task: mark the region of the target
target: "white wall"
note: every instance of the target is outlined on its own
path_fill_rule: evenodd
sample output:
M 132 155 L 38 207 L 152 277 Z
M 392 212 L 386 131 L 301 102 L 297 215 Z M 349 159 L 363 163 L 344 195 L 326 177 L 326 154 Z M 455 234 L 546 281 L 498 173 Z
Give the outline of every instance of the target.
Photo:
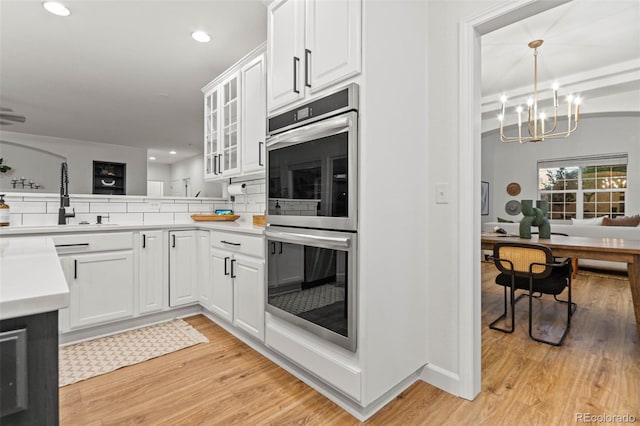
M 150 162 L 148 164 L 148 180 L 153 181 L 162 181 L 164 184 L 164 196 L 185 196 L 183 178 L 190 178 L 190 187 L 188 196 L 194 196 L 200 190 L 200 197 L 217 197 L 222 196 L 222 191 L 223 183 L 217 182 L 204 182 L 203 159 L 202 154 L 171 164 L 165 164 Z M 171 189 L 172 182 L 175 187 L 173 194 Z
M 426 169 L 427 173 L 426 185 L 423 190 L 428 214 L 427 229 L 423 237 L 427 242 L 428 255 L 425 264 L 427 278 L 426 315 L 426 338 L 428 370 L 427 379 L 434 383 L 439 382 L 448 385 L 448 390 L 456 394 L 455 385 L 460 379 L 461 372 L 460 357 L 460 326 L 459 295 L 462 290 L 457 271 L 459 255 L 458 211 L 459 207 L 457 195 L 460 190 L 458 179 L 459 157 L 458 127 L 459 112 L 463 106 L 459 102 L 459 75 L 460 69 L 459 26 L 461 21 L 475 16 L 504 2 L 498 1 L 434 1 L 428 1 L 428 66 L 427 70 L 428 92 L 428 113 L 424 120 L 428 124 Z M 435 204 L 435 187 L 437 182 L 448 182 L 450 195 L 448 204 Z M 464 336 L 466 340 L 474 336 Z
M 146 150 L 142 149 L 116 145 L 36 135 L 11 132 L 2 130 L 0 134 L 0 139 L 13 143 L 54 153 L 67 160 L 69 167 L 69 192 L 77 194 L 92 194 L 93 160 L 126 163 L 126 195 L 146 195 L 147 175 L 147 159 Z M 52 161 L 52 164 L 42 165 L 40 159 L 35 159 L 30 166 L 14 170 L 18 176 L 30 177 L 39 174 L 37 169 L 43 167 L 48 171 L 46 176 L 58 176 L 52 181 L 41 182 L 45 185 L 46 192 L 56 192 L 59 187 L 59 179 L 60 161 Z M 31 153 L 37 151 L 23 150 L 24 154 L 31 158 Z M 6 156 L 5 163 L 11 165 L 13 160 Z M 0 178 L 4 180 L 10 179 L 10 175 L 6 174 Z M 4 191 L 7 185 L 3 182 L 2 186 Z
M 199 197 L 218 197 L 222 195 L 222 183 L 216 182 L 204 182 L 204 164 L 202 154 L 200 154 L 175 163 L 171 164 L 171 183 L 179 185 L 178 193 L 170 194 L 177 196 L 194 196 L 200 191 Z M 190 178 L 189 193 L 185 195 L 183 179 Z M 166 193 L 167 189 L 167 185 L 165 185 L 165 195 L 170 195 Z
M 576 132 L 566 139 L 549 140 L 538 143 L 521 144 L 517 143 L 503 143 L 499 141 L 499 135 L 495 131 L 484 134 L 482 138 L 482 180 L 490 182 L 490 211 L 488 216 L 482 216 L 482 222 L 495 221 L 499 217 L 519 221 L 523 215 L 511 216 L 505 212 L 505 203 L 510 200 L 538 199 L 537 186 L 537 161 L 544 160 L 616 153 L 628 153 L 628 190 L 626 198 L 626 215 L 640 214 L 640 119 L 637 114 L 633 116 L 611 117 L 588 117 L 582 119 Z M 523 190 L 518 196 L 513 197 L 506 194 L 506 186 L 511 182 L 518 182 Z

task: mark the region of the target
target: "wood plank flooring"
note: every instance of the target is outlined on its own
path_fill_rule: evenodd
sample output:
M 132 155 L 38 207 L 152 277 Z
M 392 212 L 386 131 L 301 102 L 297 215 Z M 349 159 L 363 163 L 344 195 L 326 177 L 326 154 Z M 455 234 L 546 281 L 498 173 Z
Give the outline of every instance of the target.
M 563 346 L 556 348 L 530 341 L 527 332 L 527 300 L 523 300 L 517 304 L 516 329 L 512 335 L 488 329 L 487 324 L 501 313 L 503 290 L 494 284 L 495 268 L 491 263 L 483 263 L 482 313 L 482 393 L 473 401 L 460 399 L 423 382 L 415 384 L 366 422 L 373 425 L 407 425 L 470 424 L 495 425 L 530 424 L 561 425 L 575 423 L 577 413 L 596 415 L 632 415 L 640 422 L 640 351 L 628 281 L 581 273 L 574 282 L 574 301 L 578 303 L 578 309 L 572 320 L 572 328 Z M 62 425 L 248 425 L 272 424 L 323 425 L 351 425 L 359 422 L 315 391 L 245 345 L 203 316 L 196 316 L 187 320 L 211 341 L 207 344 L 202 344 L 65 387 L 60 389 L 60 408 Z M 553 299 L 546 299 L 537 319 L 548 319 L 559 308 L 553 305 Z M 540 332 L 554 335 L 563 324 L 559 319 L 550 327 L 541 327 Z

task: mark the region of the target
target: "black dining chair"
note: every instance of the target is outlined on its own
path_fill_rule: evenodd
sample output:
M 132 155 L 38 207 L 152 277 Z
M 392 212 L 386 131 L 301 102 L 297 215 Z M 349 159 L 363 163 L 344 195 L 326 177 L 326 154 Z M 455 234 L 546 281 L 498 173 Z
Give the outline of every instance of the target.
M 488 326 L 492 329 L 508 333 L 513 333 L 515 326 L 515 304 L 523 297 L 529 296 L 529 336 L 533 340 L 555 346 L 561 346 L 570 328 L 571 318 L 577 306 L 571 299 L 571 287 L 572 273 L 571 259 L 558 260 L 554 258 L 551 249 L 541 244 L 528 243 L 504 242 L 494 244 L 492 260 L 500 273 L 495 280 L 496 284 L 504 287 L 504 313 Z M 533 335 L 533 298 L 541 298 L 543 294 L 553 295 L 556 302 L 567 304 L 567 313 L 566 326 L 559 340 L 555 341 L 546 340 Z M 511 309 L 511 328 L 500 328 L 496 324 L 507 317 L 509 304 Z M 565 291 L 565 287 L 568 291 L 568 300 L 561 300 L 556 297 Z M 522 290 L 527 291 L 515 298 L 516 290 Z

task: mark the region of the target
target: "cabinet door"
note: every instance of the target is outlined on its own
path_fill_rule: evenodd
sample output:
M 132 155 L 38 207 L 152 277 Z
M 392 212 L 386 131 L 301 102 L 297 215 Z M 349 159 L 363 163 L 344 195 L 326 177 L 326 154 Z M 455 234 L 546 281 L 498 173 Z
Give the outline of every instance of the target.
M 306 0 L 306 40 L 305 62 L 306 68 L 305 83 L 313 93 L 359 73 L 361 69 L 361 0 L 338 0 L 332 1 Z
M 218 161 L 218 170 L 226 177 L 232 176 L 238 174 L 240 170 L 240 154 L 239 143 L 240 133 L 239 118 L 240 114 L 239 81 L 239 74 L 237 72 L 221 84 L 221 105 L 222 109 L 221 142 L 221 148 L 219 152 L 220 158 Z
M 242 329 L 262 341 L 264 340 L 264 307 L 265 303 L 264 288 L 264 260 L 237 254 L 234 257 L 231 269 L 234 279 L 234 325 Z
M 219 103 L 219 90 L 216 88 L 205 94 L 204 113 L 204 178 L 214 178 L 217 174 L 217 156 L 219 149 L 219 118 L 220 114 Z
M 119 251 L 106 253 L 79 255 L 71 257 L 69 287 L 70 285 L 70 324 L 72 329 L 101 323 L 133 316 L 134 285 L 133 251 Z
M 264 64 L 264 53 L 243 67 L 241 71 L 242 88 L 241 92 L 242 100 L 242 114 L 241 118 L 242 130 L 242 173 L 264 171 L 266 127 L 266 78 Z
M 170 231 L 169 266 L 169 296 L 170 306 L 178 306 L 197 302 L 198 300 L 196 241 L 195 235 L 197 231 Z
M 209 231 L 201 231 L 197 231 L 197 246 L 198 258 L 197 265 L 198 277 L 197 277 L 199 292 L 199 303 L 208 309 L 210 307 L 212 294 L 212 288 L 210 276 L 210 269 L 209 265 L 210 257 L 210 235 Z
M 138 308 L 140 313 L 148 313 L 158 311 L 164 308 L 166 303 L 164 297 L 166 287 L 167 289 L 166 268 L 164 258 L 164 252 L 165 246 L 162 231 L 147 231 L 140 234 L 139 266 L 139 304 Z
M 231 261 L 232 255 L 228 252 L 213 248 L 211 251 L 210 263 L 212 288 L 211 303 L 211 311 L 232 323 L 233 320 L 233 282 L 230 272 Z
M 304 42 L 304 1 L 294 0 L 276 0 L 268 6 L 268 68 L 267 72 L 268 80 L 268 110 L 272 111 L 303 98 L 304 94 L 303 80 Z

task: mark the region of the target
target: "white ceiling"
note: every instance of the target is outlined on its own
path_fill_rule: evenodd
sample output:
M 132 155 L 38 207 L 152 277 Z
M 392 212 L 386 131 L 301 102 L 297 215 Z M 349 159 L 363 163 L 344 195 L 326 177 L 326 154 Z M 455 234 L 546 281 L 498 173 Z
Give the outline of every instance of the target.
M 0 0 L 0 104 L 26 116 L 26 123 L 1 126 L 3 130 L 147 148 L 161 162 L 169 163 L 202 152 L 202 87 L 266 39 L 266 8 L 262 0 L 155 1 L 64 1 L 73 14 L 65 18 L 51 15 L 42 8 L 40 0 Z M 483 117 L 491 116 L 494 122 L 498 98 L 501 93 L 529 94 L 532 86 L 532 51 L 526 44 L 533 39 L 544 39 L 545 43 L 539 50 L 539 81 L 559 81 L 562 89 L 580 91 L 585 99 L 584 111 L 594 104 L 594 97 L 606 95 L 610 102 L 624 102 L 611 97 L 611 93 L 626 93 L 628 102 L 635 108 L 634 92 L 640 90 L 640 2 L 636 0 L 576 0 L 486 35 L 482 39 L 482 67 Z M 204 30 L 212 34 L 212 43 L 197 44 L 189 35 L 193 30 Z M 175 157 L 167 154 L 171 148 L 179 152 Z
M 533 50 L 526 45 L 531 41 L 542 38 L 545 42 L 538 50 L 538 74 L 539 90 L 546 90 L 549 97 L 551 83 L 557 81 L 560 85 L 559 95 L 573 93 L 584 97 L 583 113 L 595 113 L 613 109 L 638 111 L 640 103 L 640 0 L 575 0 L 482 36 L 482 79 L 483 117 L 497 123 L 496 116 L 500 95 L 507 94 L 512 100 L 509 104 L 514 106 L 533 92 Z
M 266 39 L 266 8 L 262 0 L 154 1 L 62 1 L 71 11 L 71 17 L 58 17 L 45 11 L 40 1 L 24 0 L 14 1 L 0 0 L 0 105 L 28 118 L 25 123 L 2 126 L 2 130 L 146 148 L 162 162 L 172 162 L 202 152 L 202 87 Z M 204 44 L 195 42 L 190 35 L 194 30 L 202 30 L 212 34 L 212 42 Z M 179 154 L 173 156 L 167 154 L 172 148 Z

